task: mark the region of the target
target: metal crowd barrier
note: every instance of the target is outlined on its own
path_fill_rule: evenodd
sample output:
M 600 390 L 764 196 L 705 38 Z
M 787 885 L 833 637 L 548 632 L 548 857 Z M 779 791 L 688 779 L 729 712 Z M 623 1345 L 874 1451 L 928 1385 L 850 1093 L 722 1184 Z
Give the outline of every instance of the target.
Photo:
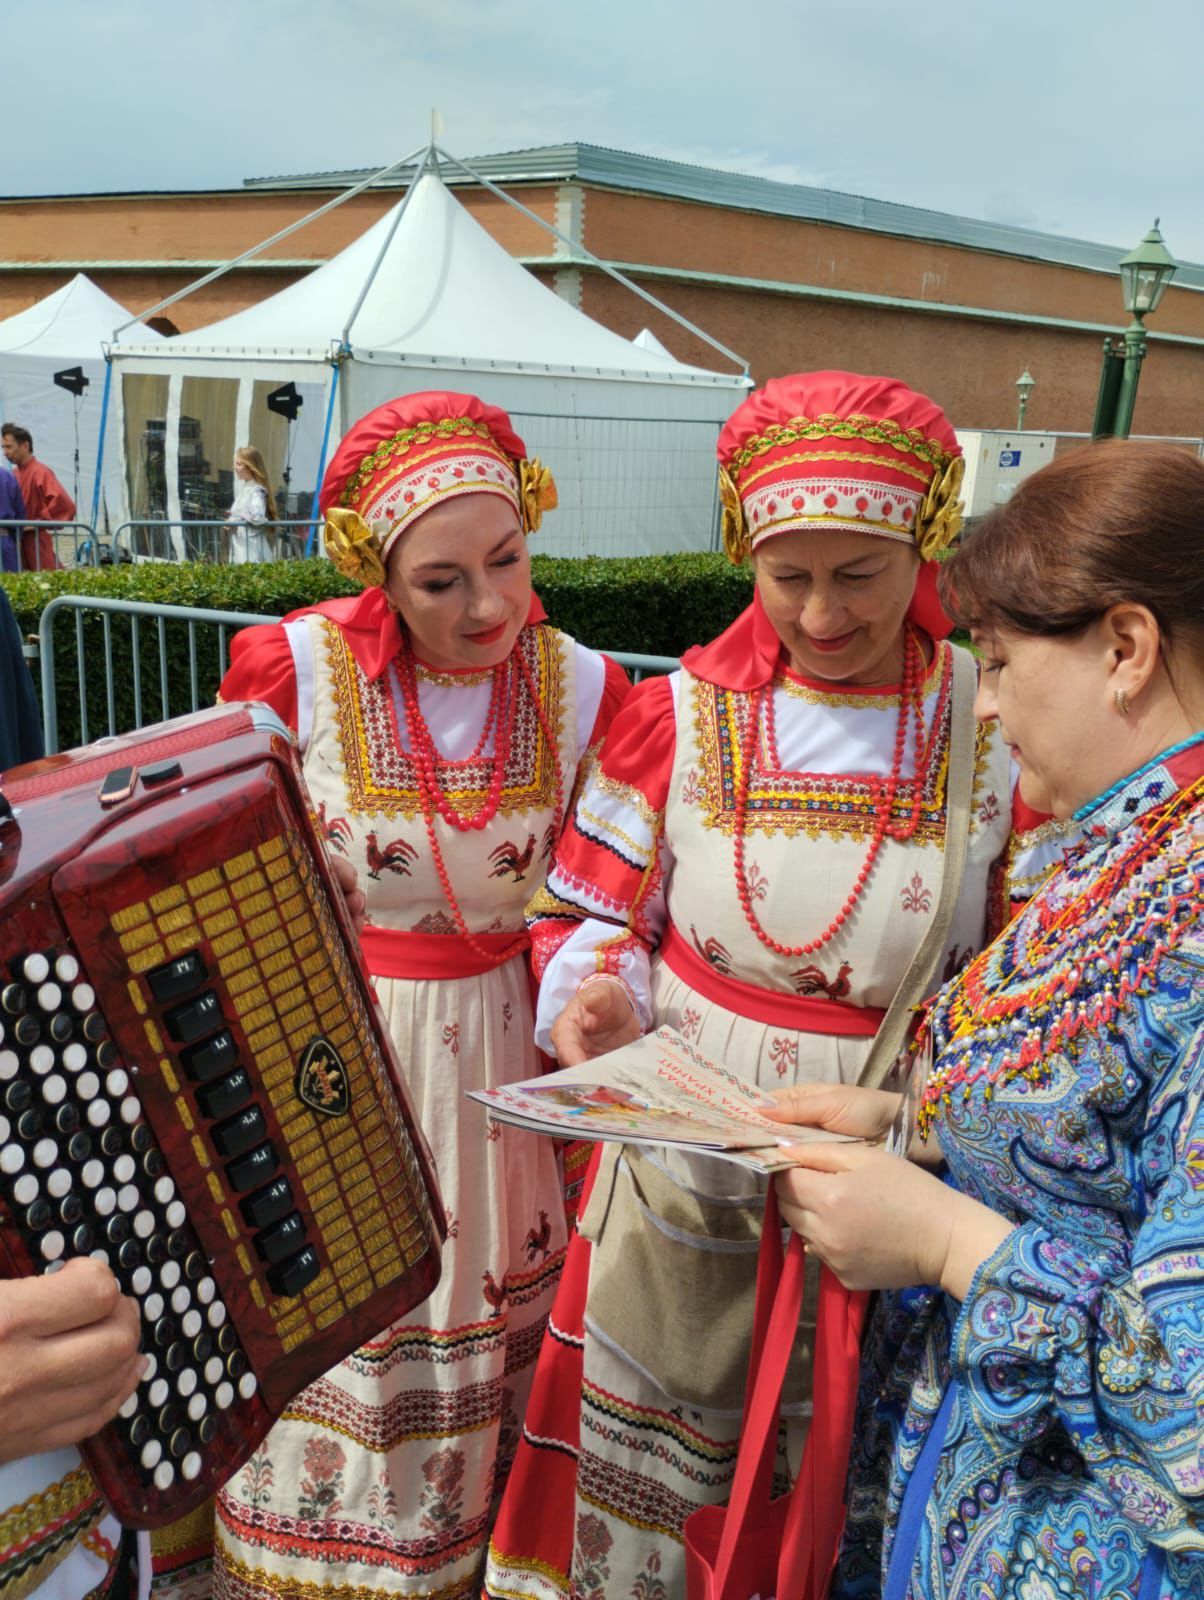
M 82 565 L 96 566 L 104 563 L 91 524 L 80 521 L 65 522 L 24 518 L 0 520 L 0 570 L 14 571 L 41 570 L 55 570 Z M 27 567 L 24 558 L 24 533 L 26 529 L 49 533 L 55 559 L 53 567 L 42 562 L 42 539 L 33 538 L 34 562 Z M 64 544 L 69 545 L 70 561 L 64 561 Z
M 163 605 L 135 601 L 64 595 L 51 600 L 40 615 L 38 653 L 46 753 L 55 754 L 60 748 L 60 657 L 56 652 L 55 623 L 61 613 L 74 613 L 74 651 L 60 654 L 74 660 L 74 696 L 71 705 L 70 742 L 87 743 L 103 734 L 111 736 L 213 704 L 213 693 L 228 664 L 228 635 L 244 626 L 279 621 L 278 616 Z M 644 675 L 671 672 L 679 665 L 676 657 L 607 651 L 638 682 Z M 103 651 L 103 681 L 95 674 L 94 641 L 85 625 L 86 612 L 98 613 Z M 119 695 L 115 646 L 126 659 L 130 696 Z M 128 618 L 128 634 L 114 632 L 114 619 Z
M 116 560 L 140 562 L 197 561 L 218 564 L 228 563 L 236 534 L 255 536 L 268 534 L 274 547 L 268 561 L 304 558 L 312 531 L 321 525 L 310 519 L 284 519 L 251 523 L 231 523 L 224 518 L 190 519 L 132 518 L 118 525 L 111 536 Z

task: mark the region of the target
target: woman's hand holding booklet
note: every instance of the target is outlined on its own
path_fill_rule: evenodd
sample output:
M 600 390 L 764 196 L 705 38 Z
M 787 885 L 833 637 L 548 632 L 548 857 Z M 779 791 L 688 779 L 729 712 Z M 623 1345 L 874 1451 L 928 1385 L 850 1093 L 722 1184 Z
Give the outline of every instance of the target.
M 707 1152 L 769 1174 L 795 1165 L 783 1143 L 796 1146 L 816 1141 L 849 1140 L 848 1133 L 784 1123 L 774 1112 L 776 1100 L 694 1049 L 681 1035 L 666 1027 L 584 1063 L 511 1085 L 469 1093 L 497 1120 L 555 1137 L 665 1146 Z

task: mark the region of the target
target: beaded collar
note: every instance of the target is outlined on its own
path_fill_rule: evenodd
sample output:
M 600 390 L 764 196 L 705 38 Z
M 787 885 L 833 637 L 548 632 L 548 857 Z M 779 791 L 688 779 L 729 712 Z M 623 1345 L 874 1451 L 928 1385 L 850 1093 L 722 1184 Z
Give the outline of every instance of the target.
M 1048 1059 L 1082 1033 L 1114 1032 L 1131 995 L 1146 992 L 1159 964 L 1200 921 L 1204 896 L 1204 735 L 1197 735 L 1152 760 L 1075 814 L 1086 842 L 1071 854 L 1024 911 L 937 998 L 919 1028 L 912 1051 L 935 1059 L 922 1094 L 917 1123 L 924 1137 L 940 1109 L 952 1106 L 956 1090 L 967 1101 L 977 1083 L 989 1103 L 998 1085 L 1020 1077 L 1035 1086 L 1047 1081 Z
M 1147 811 L 1169 799 L 1180 787 L 1198 777 L 1204 768 L 1204 733 L 1198 733 L 1176 744 L 1119 781 L 1074 813 L 1073 821 L 1078 824 L 1082 838 L 1089 844 L 1117 833 Z

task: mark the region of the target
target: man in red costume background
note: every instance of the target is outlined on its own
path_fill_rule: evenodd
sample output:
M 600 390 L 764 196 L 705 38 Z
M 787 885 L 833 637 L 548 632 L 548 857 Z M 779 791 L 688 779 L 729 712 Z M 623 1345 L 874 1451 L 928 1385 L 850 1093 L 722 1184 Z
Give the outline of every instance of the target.
M 76 515 L 76 504 L 51 470 L 34 457 L 32 436 L 28 430 L 16 424 L 4 423 L 0 428 L 0 445 L 5 456 L 15 469 L 25 503 L 26 513 L 34 522 L 73 521 Z M 50 529 L 44 527 L 24 529 L 21 536 L 21 565 L 24 570 L 59 568 L 60 563 L 55 552 L 54 538 Z

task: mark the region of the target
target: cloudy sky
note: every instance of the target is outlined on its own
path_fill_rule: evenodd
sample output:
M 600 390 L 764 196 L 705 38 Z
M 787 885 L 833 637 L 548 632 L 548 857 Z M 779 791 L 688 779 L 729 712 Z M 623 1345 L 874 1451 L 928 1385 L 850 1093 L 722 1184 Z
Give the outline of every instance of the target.
M 7 155 L 0 191 L 11 195 L 234 186 L 247 176 L 386 164 L 426 139 L 432 106 L 442 114 L 444 145 L 463 156 L 578 139 L 1131 247 L 1158 214 L 1169 248 L 1179 259 L 1204 262 L 1204 4 L 1199 0 L 1010 0 L 1007 6 L 975 0 L 600 0 L 36 0 L 6 17 L 3 107 Z

